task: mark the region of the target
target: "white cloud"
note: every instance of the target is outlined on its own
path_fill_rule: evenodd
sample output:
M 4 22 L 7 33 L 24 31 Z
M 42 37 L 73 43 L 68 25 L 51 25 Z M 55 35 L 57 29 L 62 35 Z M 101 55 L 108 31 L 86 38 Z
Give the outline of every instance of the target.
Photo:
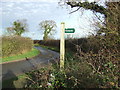
M 47 3 L 52 2 L 58 2 L 60 0 L 5 0 L 2 2 L 49 2 Z
M 14 3 L 10 3 L 6 5 L 6 6 L 10 8 L 13 7 Z
M 18 16 L 22 17 L 21 16 L 29 14 L 27 15 L 33 15 L 35 13 L 40 13 L 44 14 L 47 13 L 50 8 L 50 7 L 49 3 L 39 3 L 41 2 L 38 3 L 34 2 L 36 3 L 30 2 L 25 3 L 21 2 L 22 3 L 12 2 L 13 3 L 9 2 L 5 2 L 1 4 L 3 5 L 2 6 L 4 7 L 0 8 L 1 11 L 2 9 L 2 14 L 5 14 L 3 15 L 10 13 L 14 15 Z
M 18 6 L 18 7 L 15 8 L 18 10 L 25 10 L 23 8 Z
M 2 8 L 0 8 L 0 12 L 2 12 Z

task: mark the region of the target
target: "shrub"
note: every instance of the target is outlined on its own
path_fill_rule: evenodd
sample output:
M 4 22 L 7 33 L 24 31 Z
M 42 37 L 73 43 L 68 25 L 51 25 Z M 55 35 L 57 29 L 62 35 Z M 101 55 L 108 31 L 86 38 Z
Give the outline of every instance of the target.
M 99 51 L 99 45 L 100 47 L 99 43 L 100 42 L 93 38 L 88 39 L 90 38 L 81 38 L 79 39 L 69 39 L 65 40 L 65 48 L 70 50 L 76 52 L 78 47 L 80 46 L 82 51 L 85 52 L 87 52 L 91 50 L 92 51 L 96 53 L 97 53 L 98 49 Z M 35 40 L 34 43 L 39 43 L 41 45 L 50 46 L 60 48 L 60 40 L 45 40 L 47 41 L 42 40 L 38 41 L 39 40 Z
M 55 64 L 52 65 L 52 67 L 46 68 L 42 68 L 42 69 L 27 73 L 28 77 L 27 78 L 27 82 L 25 86 L 25 88 L 40 88 L 45 89 L 49 88 L 58 89 L 62 89 L 66 88 L 69 89 L 86 88 L 111 88 L 116 89 L 120 88 L 116 85 L 118 85 L 118 78 L 119 74 L 118 70 L 117 63 L 115 63 L 113 58 L 112 56 L 109 58 L 113 59 L 113 62 L 109 60 L 108 61 L 109 54 L 108 57 L 104 57 L 105 61 L 101 61 L 104 60 L 99 58 L 102 57 L 102 53 L 97 54 L 95 55 L 99 55 L 96 58 L 92 52 L 91 54 L 83 53 L 87 56 L 85 57 L 82 56 L 78 57 L 76 55 L 70 56 L 72 55 L 68 53 L 66 56 L 65 63 L 65 68 L 64 72 L 59 71 L 59 65 Z
M 49 78 L 47 82 L 49 83 L 50 87 L 57 88 L 105 88 L 120 89 L 119 85 L 118 87 L 119 79 L 119 75 L 120 77 L 119 70 L 120 51 L 119 45 L 120 46 L 119 41 L 120 43 L 120 40 L 118 36 L 112 36 L 111 37 L 114 37 L 111 39 L 110 36 L 105 36 L 92 36 L 88 38 L 76 39 L 65 40 L 66 48 L 71 51 L 67 51 L 70 53 L 72 51 L 74 51 L 74 53 L 72 54 L 68 54 L 68 56 L 66 51 L 65 59 L 66 57 L 65 64 L 65 71 L 64 73 L 60 72 L 58 66 L 53 69 L 51 69 L 52 73 L 51 71 L 52 75 L 56 78 L 51 82 L 50 83 Z M 43 41 L 39 42 L 41 45 L 41 42 L 45 44 L 43 45 L 50 46 L 48 45 L 54 46 L 59 43 L 59 40 L 56 41 L 54 40 L 45 42 Z M 44 88 L 48 88 L 48 85 L 47 87 Z M 47 75 L 50 76 L 50 74 Z M 57 47 L 59 47 L 58 45 Z
M 30 51 L 31 50 L 33 45 L 33 41 L 29 38 L 22 37 L 18 36 L 5 36 L 3 37 L 2 38 L 2 56 L 5 57 L 11 56 L 24 53 Z

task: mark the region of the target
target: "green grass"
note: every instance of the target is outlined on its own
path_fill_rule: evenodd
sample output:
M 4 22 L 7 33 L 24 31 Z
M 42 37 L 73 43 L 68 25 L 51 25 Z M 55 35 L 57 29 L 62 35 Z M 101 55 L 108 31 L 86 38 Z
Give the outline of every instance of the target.
M 34 44 L 34 46 L 40 46 L 44 48 L 52 50 L 58 52 L 60 51 L 59 48 L 50 46 L 46 46 L 37 44 Z
M 57 52 L 61 51 L 56 47 L 47 46 L 39 45 L 44 48 L 46 48 Z
M 12 56 L 4 58 L 3 57 L 1 61 L 4 62 L 12 61 L 17 60 L 25 59 L 25 57 L 30 58 L 36 56 L 40 53 L 39 50 L 38 50 L 34 48 L 31 50 L 31 51 L 23 54 L 15 55 L 17 56 Z

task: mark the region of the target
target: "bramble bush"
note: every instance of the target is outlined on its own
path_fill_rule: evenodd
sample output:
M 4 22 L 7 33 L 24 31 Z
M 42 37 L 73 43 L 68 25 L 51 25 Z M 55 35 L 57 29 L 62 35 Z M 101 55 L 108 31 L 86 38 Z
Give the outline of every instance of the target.
M 5 36 L 3 37 L 2 38 L 2 57 L 6 57 L 15 55 L 20 54 L 26 53 L 27 52 L 31 50 L 33 46 L 33 41 L 29 38 L 17 36 Z
M 40 88 L 44 89 L 47 88 L 58 89 L 67 88 L 72 89 L 79 88 L 111 88 L 116 89 L 120 88 L 118 86 L 119 70 L 117 66 L 119 66 L 118 65 L 117 61 L 113 61 L 116 59 L 115 58 L 111 56 L 110 58 L 110 61 L 108 57 L 104 57 L 102 53 L 96 54 L 96 55 L 91 52 L 92 53 L 85 54 L 85 56 L 73 55 L 67 53 L 65 61 L 65 67 L 64 72 L 61 72 L 59 69 L 59 64 L 52 64 L 52 66 L 48 68 L 43 68 L 39 70 L 36 70 L 32 72 L 27 73 L 28 77 L 27 78 L 27 82 L 24 88 Z M 108 53 L 110 54 L 110 52 L 109 52 L 105 54 L 109 56 Z M 112 58 L 113 60 L 112 62 L 111 60 Z M 103 50 L 102 52 L 104 52 Z
M 47 76 L 50 77 L 54 77 L 52 81 L 50 80 L 52 79 L 48 78 L 45 85 L 41 85 L 41 83 L 39 83 L 39 88 L 62 88 L 110 88 L 117 89 L 119 88 L 118 83 L 119 82 L 118 80 L 120 75 L 118 65 L 119 67 L 120 54 L 118 40 L 118 38 L 117 38 L 110 40 L 109 39 L 111 38 L 105 38 L 109 36 L 91 36 L 91 37 L 83 39 L 75 39 L 69 40 L 71 41 L 66 40 L 66 49 L 71 51 L 66 51 L 65 62 L 65 69 L 64 73 L 59 71 L 59 64 L 55 65 L 55 63 L 50 70 L 46 69 L 47 72 L 51 71 L 51 73 L 48 73 Z M 44 43 L 44 41 L 42 41 L 43 44 L 47 46 L 52 45 L 54 46 L 56 42 L 58 41 L 54 42 L 56 40 L 54 40 Z M 31 73 L 33 74 L 37 76 L 35 73 Z M 33 77 L 31 77 L 31 80 L 33 80 Z M 70 54 L 73 50 L 74 52 Z M 31 85 L 29 82 L 28 88 L 30 84 Z M 41 78 L 38 79 L 41 80 Z M 67 53 L 68 52 L 70 53 Z

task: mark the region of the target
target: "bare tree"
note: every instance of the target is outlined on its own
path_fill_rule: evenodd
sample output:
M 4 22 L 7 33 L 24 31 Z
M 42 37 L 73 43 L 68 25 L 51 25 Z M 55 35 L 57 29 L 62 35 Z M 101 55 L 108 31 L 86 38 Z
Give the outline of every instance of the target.
M 54 34 L 57 26 L 56 27 L 56 22 L 52 20 L 47 20 L 40 22 L 40 25 L 39 23 L 41 30 L 42 30 L 44 35 L 43 38 L 45 40 L 47 40 L 50 36 Z
M 25 19 L 21 20 L 17 20 L 13 22 L 13 26 L 12 27 L 8 27 L 7 30 L 9 33 L 13 33 L 12 34 L 21 36 L 23 33 L 27 31 L 27 24 Z
M 106 7 L 99 4 L 97 3 L 99 2 L 88 2 L 88 0 L 60 0 L 59 4 L 60 3 L 64 4 L 62 5 L 67 5 L 71 7 L 72 8 L 76 7 L 79 9 L 75 9 L 77 10 L 70 12 L 72 13 L 78 11 L 82 8 L 84 8 L 86 10 L 90 10 L 97 13 L 103 14 L 105 17 L 105 22 L 106 26 L 104 28 L 100 29 L 99 33 L 102 32 L 103 32 L 107 35 L 110 35 L 112 32 L 112 34 L 116 34 L 116 35 L 120 34 L 119 30 L 118 32 L 119 28 L 119 22 L 118 18 L 119 18 L 120 11 L 119 6 L 120 8 L 120 2 L 107 2 L 105 3 Z M 98 0 L 100 1 L 102 0 Z

